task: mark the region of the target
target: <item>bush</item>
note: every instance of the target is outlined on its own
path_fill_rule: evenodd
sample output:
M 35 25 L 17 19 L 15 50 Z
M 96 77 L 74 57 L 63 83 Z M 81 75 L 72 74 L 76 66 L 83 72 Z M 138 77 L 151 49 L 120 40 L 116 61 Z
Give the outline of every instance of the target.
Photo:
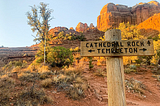
M 125 68 L 124 71 L 124 73 L 128 74 L 132 72 L 136 72 L 137 71 L 131 68 Z
M 52 48 L 50 52 L 48 53 L 47 57 L 48 61 L 52 66 L 56 66 L 61 67 L 67 65 L 68 66 L 73 63 L 73 56 L 71 51 L 70 50 L 63 47 L 58 46 L 53 48 Z
M 69 97 L 75 100 L 79 99 L 85 96 L 84 93 L 84 92 L 88 87 L 88 85 L 86 81 L 81 74 L 81 71 L 77 70 L 77 67 L 76 69 L 72 67 L 68 67 L 70 68 L 65 68 L 54 75 L 58 75 L 56 76 L 54 76 L 53 80 L 53 84 L 56 86 L 58 91 L 61 91 L 62 90 L 66 92 Z
M 12 96 L 13 96 L 12 93 L 13 91 L 14 93 L 15 87 L 15 80 L 12 78 L 7 77 L 9 76 L 4 75 L 2 77 L 1 75 L 0 82 L 0 106 L 9 106 L 8 102 L 9 103 L 11 102 L 9 101 Z
M 26 81 L 33 81 L 33 77 L 35 76 L 31 73 L 20 73 L 19 75 L 18 73 L 18 78 L 23 81 L 25 80 Z
M 52 103 L 52 99 L 50 97 L 46 96 L 45 92 L 43 91 L 45 90 L 39 90 L 34 88 L 34 86 L 32 86 L 31 89 L 25 90 L 24 90 L 19 94 L 18 95 L 18 100 L 16 104 L 18 106 L 39 106 L 39 104 L 43 105 L 44 104 Z
M 125 80 L 125 85 L 128 91 L 129 89 L 129 93 L 131 90 L 134 94 L 134 92 L 142 94 L 144 93 L 144 91 L 146 88 L 144 84 L 142 84 L 142 82 L 134 79 L 132 78 L 128 80 Z
M 136 70 L 137 69 L 136 65 L 130 65 L 129 67 L 132 69 Z
M 42 86 L 46 88 L 51 86 L 52 84 L 52 79 L 48 78 L 48 79 L 43 80 L 41 83 Z
M 89 59 L 89 69 L 91 70 L 94 66 L 92 63 L 92 57 L 88 57 Z
M 99 76 L 106 77 L 107 75 L 107 71 L 99 69 L 98 70 L 97 69 L 95 73 L 93 73 L 97 76 Z
M 5 70 L 11 69 L 15 67 L 24 68 L 27 66 L 27 62 L 25 61 L 10 61 L 10 62 L 2 68 Z

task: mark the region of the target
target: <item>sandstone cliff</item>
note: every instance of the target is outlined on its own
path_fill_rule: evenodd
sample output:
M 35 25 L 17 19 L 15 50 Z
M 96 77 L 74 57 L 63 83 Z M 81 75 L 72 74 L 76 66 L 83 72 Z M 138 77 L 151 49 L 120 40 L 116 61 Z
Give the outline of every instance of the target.
M 136 24 L 138 24 L 144 21 L 155 14 L 155 13 L 159 13 L 160 11 L 160 4 L 156 1 L 150 1 L 152 2 L 144 3 L 140 3 L 132 7 L 130 7 L 123 5 L 116 5 L 112 3 L 109 3 L 104 6 L 100 12 L 100 14 L 97 18 L 97 28 L 102 31 L 103 31 L 109 28 L 114 27 L 118 27 L 120 22 L 121 24 L 122 22 L 126 23 L 128 22 L 135 25 Z
M 160 31 L 160 12 L 159 14 L 155 14 L 155 15 L 149 18 L 143 22 L 138 25 L 137 27 L 141 29 L 154 29 Z
M 154 15 L 143 22 L 138 25 L 137 28 L 141 29 L 142 34 L 145 34 L 145 36 L 155 36 L 159 34 L 160 30 L 160 13 L 156 14 L 154 14 Z

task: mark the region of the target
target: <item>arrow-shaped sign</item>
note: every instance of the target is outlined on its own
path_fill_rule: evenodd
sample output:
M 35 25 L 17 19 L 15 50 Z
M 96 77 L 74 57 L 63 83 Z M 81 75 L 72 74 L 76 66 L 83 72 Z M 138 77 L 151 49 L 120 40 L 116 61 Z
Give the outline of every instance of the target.
M 146 48 L 142 48 L 144 49 L 138 49 L 143 51 L 143 52 L 147 50 Z
M 148 40 L 147 44 L 150 46 L 151 42 Z
M 92 49 L 88 50 L 88 52 L 91 52 L 89 53 L 94 52 L 96 51 L 94 50 L 90 50 Z

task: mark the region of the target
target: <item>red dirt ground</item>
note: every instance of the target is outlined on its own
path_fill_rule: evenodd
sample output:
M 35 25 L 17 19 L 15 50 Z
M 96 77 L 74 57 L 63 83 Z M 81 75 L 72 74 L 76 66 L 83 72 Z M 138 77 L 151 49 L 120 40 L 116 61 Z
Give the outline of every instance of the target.
M 68 98 L 64 92 L 56 92 L 58 91 L 51 89 L 53 88 L 47 89 L 46 90 L 46 94 L 50 96 L 54 101 L 55 102 L 51 105 L 43 105 L 46 106 L 108 106 L 107 104 L 108 100 L 107 85 L 107 77 L 103 77 L 95 76 L 94 72 L 96 69 L 103 68 L 104 70 L 105 66 L 98 67 L 94 67 L 94 69 L 90 71 L 89 72 L 88 66 L 85 66 L 85 69 L 83 73 L 84 77 L 86 78 L 88 82 L 89 88 L 86 92 L 86 97 L 81 99 L 82 100 L 73 100 Z M 127 79 L 134 78 L 134 79 L 142 82 L 145 86 L 144 94 L 143 94 L 128 92 L 128 90 L 126 90 L 126 100 L 127 106 L 160 106 L 160 82 L 156 80 L 158 79 L 152 77 L 153 74 L 151 69 L 140 68 L 140 70 L 144 70 L 143 71 L 135 73 L 125 74 L 125 79 Z

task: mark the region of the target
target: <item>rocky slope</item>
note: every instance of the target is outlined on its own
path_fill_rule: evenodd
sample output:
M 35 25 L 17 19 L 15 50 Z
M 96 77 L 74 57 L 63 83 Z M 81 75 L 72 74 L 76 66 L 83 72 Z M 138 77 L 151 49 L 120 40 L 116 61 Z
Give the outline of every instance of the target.
M 71 40 L 60 38 L 58 39 L 53 39 L 55 38 L 61 35 L 59 35 L 63 30 L 63 37 L 67 37 L 69 35 L 70 37 L 74 36 L 75 37 L 79 36 L 84 35 L 85 39 L 88 41 L 92 40 L 93 41 L 97 40 L 104 35 L 104 32 L 100 31 L 95 27 L 94 26 L 93 24 L 90 24 L 89 28 L 88 25 L 86 23 L 84 24 L 80 22 L 77 26 L 79 27 L 76 27 L 76 32 L 73 28 L 72 26 L 70 29 L 69 29 L 65 27 L 58 27 L 52 28 L 49 32 L 50 35 L 52 35 L 50 45 L 55 46 L 62 46 L 67 48 L 71 48 L 80 47 L 80 40 L 76 39 L 77 40 L 73 40 L 69 39 Z M 81 24 L 80 26 L 78 25 Z
M 143 22 L 138 25 L 137 27 L 141 29 L 147 29 L 145 30 L 150 29 L 154 29 L 160 31 L 160 12 L 159 14 L 155 14 L 155 15 L 149 18 Z
M 160 12 L 159 14 L 155 14 L 151 17 L 146 20 L 138 25 L 137 28 L 141 29 L 141 33 L 145 36 L 157 36 L 160 32 Z
M 102 31 L 103 31 L 112 27 L 116 27 L 120 24 L 119 23 L 125 22 L 124 23 L 130 22 L 129 23 L 136 25 L 134 24 L 138 24 L 144 21 L 155 14 L 155 13 L 159 13 L 160 11 L 160 4 L 156 1 L 150 1 L 152 2 L 144 3 L 140 3 L 132 7 L 130 7 L 123 5 L 116 5 L 112 3 L 109 3 L 104 6 L 100 12 L 100 14 L 97 18 L 97 28 Z

